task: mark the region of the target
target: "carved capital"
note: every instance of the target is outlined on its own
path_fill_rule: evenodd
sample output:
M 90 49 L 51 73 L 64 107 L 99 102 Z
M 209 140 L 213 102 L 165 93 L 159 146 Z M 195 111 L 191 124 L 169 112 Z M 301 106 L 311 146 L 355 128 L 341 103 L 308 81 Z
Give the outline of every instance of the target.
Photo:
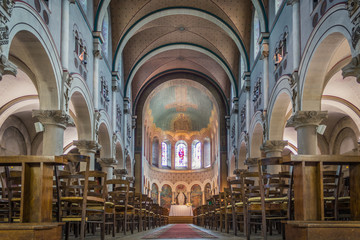
M 357 82 L 360 83 L 360 54 L 353 58 L 349 64 L 342 68 L 342 74 L 344 78 L 347 77 L 351 76 L 355 77 Z
M 99 160 L 98 158 L 98 163 L 103 167 L 112 167 L 112 166 L 117 164 L 119 162 L 115 159 L 113 158 L 100 158 Z
M 288 141 L 280 140 L 267 140 L 261 147 L 260 149 L 266 153 L 273 152 L 282 152 L 284 148 L 284 147 L 288 145 Z
M 136 124 L 137 116 L 135 115 L 133 116 L 132 117 L 132 127 L 133 129 L 136 128 Z
M 290 118 L 287 122 L 286 127 L 294 127 L 296 128 L 306 126 L 317 126 L 328 116 L 327 111 L 297 111 L 294 115 L 290 117 Z
M 349 16 L 352 17 L 354 16 L 356 12 L 360 9 L 360 2 L 357 0 L 348 0 L 347 5 L 347 9 L 349 12 Z
M 258 158 L 248 158 L 244 161 L 244 165 L 253 166 L 257 165 Z
M 101 149 L 101 145 L 95 141 L 81 140 L 74 140 L 73 143 L 79 150 L 80 152 L 83 151 L 94 153 Z
M 264 59 L 269 57 L 269 45 L 268 43 L 264 43 L 263 42 L 261 51 L 261 55 L 260 59 Z
M 56 125 L 65 128 L 68 126 L 75 126 L 73 121 L 71 117 L 65 111 L 59 110 L 33 110 L 32 115 L 32 117 L 36 117 L 43 125 Z
M 95 58 L 102 59 L 102 44 L 104 41 L 104 39 L 101 32 L 93 32 L 93 53 Z
M 123 102 L 124 106 L 123 110 L 125 114 L 130 114 L 131 110 L 130 109 L 130 99 L 126 97 Z
M 127 175 L 128 175 L 127 169 L 114 169 L 114 175 L 115 175 L 117 179 L 121 179 L 125 177 Z
M 1 55 L 0 58 L 0 82 L 2 79 L 3 75 L 7 75 L 8 74 L 14 76 L 18 75 L 17 74 L 17 66 L 9 61 L 6 57 L 5 55 Z M 1 41 L 2 41 L 0 36 L 0 45 L 3 45 Z

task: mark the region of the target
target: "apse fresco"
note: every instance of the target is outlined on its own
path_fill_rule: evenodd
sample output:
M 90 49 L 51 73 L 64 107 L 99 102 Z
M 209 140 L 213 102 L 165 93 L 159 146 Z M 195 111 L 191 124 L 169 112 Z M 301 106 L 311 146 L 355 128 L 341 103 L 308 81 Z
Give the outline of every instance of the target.
M 206 200 L 210 199 L 211 195 L 211 187 L 210 183 L 207 183 L 205 186 L 205 192 L 204 190 L 205 194 L 205 200 Z
M 201 205 L 202 200 L 202 196 L 201 187 L 198 185 L 196 184 L 192 186 L 191 191 L 191 202 L 193 206 L 193 207 L 197 207 Z
M 160 199 L 161 199 L 160 205 L 166 208 L 170 208 L 172 199 L 172 190 L 170 186 L 166 184 L 164 186 L 163 184 L 162 190 L 160 195 Z
M 157 184 L 153 183 L 152 185 L 151 192 L 151 199 L 152 199 L 154 203 L 158 203 L 158 188 Z

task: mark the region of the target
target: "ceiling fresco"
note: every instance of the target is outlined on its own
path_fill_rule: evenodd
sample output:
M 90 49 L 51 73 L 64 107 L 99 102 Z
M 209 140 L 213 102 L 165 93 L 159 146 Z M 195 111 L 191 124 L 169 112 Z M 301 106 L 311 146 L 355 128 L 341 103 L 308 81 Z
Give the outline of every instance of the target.
M 204 91 L 204 87 L 197 83 L 190 80 L 177 79 L 179 80 L 172 80 L 157 87 L 149 97 L 146 109 L 151 112 L 153 122 L 157 128 L 159 128 L 164 131 L 199 131 L 204 128 L 207 128 L 210 122 L 210 118 L 215 105 L 211 96 L 208 91 Z

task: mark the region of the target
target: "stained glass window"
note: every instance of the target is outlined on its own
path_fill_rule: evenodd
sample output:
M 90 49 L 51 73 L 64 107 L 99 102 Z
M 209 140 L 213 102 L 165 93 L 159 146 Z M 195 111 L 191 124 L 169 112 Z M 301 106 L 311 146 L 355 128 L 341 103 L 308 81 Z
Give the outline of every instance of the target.
M 284 0 L 275 0 L 275 13 L 276 15 L 278 11 L 283 1 Z
M 260 49 L 259 46 L 258 42 L 260 35 L 260 23 L 257 11 L 255 9 L 254 20 L 254 27 L 253 25 L 254 31 L 254 57 L 255 59 Z
M 162 166 L 167 166 L 168 162 L 168 158 L 167 160 L 168 155 L 168 151 L 167 144 L 164 142 L 163 141 L 161 146 L 162 150 Z
M 195 140 L 192 145 L 192 169 L 197 169 L 201 168 L 201 142 Z
M 187 168 L 188 164 L 187 151 L 187 145 L 185 141 L 178 141 L 175 147 L 175 168 Z
M 206 139 L 205 138 L 204 145 L 204 167 L 206 168 L 211 166 L 211 156 L 210 152 L 211 154 L 210 144 L 210 140 Z
M 103 20 L 102 27 L 102 34 L 104 41 L 102 45 L 102 48 L 104 56 L 107 57 L 108 55 L 108 45 L 109 27 L 109 16 L 107 10 L 106 12 Z

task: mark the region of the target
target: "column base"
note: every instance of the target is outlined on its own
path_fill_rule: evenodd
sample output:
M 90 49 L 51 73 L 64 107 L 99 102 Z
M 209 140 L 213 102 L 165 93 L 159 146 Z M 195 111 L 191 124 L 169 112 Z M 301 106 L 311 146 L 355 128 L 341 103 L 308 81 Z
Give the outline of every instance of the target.
M 62 240 L 62 228 L 65 223 L 56 223 L 51 222 L 49 223 L 0 223 L 0 235 L 2 240 L 19 240 L 23 239 L 30 240 Z
M 351 240 L 360 239 L 360 221 L 285 221 L 285 233 L 286 239 L 293 240 L 337 240 L 341 239 L 346 240 Z

